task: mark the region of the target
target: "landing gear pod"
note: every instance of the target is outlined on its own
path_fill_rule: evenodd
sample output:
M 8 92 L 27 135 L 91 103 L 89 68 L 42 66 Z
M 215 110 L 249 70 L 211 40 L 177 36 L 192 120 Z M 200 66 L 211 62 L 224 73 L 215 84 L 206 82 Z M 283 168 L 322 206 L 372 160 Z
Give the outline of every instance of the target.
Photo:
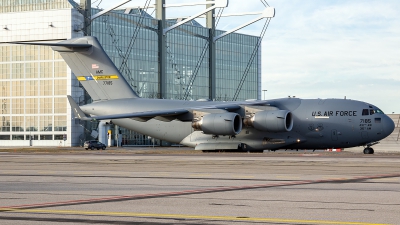
M 236 135 L 240 133 L 242 129 L 242 124 L 241 115 L 234 113 L 210 113 L 212 114 L 207 114 L 201 117 L 202 118 L 197 118 L 193 123 L 192 121 L 192 126 L 194 129 L 203 131 L 204 134 L 223 135 Z
M 244 119 L 244 123 L 246 126 L 250 126 L 255 128 L 258 130 L 272 132 L 284 132 L 291 131 L 293 127 L 293 119 L 292 114 L 290 111 L 286 110 L 275 110 L 271 111 L 260 111 L 256 113 L 252 116 Z

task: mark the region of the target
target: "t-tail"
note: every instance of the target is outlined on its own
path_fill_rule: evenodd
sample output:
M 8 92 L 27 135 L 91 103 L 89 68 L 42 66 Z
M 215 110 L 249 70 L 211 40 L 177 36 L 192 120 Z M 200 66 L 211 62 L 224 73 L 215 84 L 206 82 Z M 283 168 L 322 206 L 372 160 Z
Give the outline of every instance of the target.
M 105 52 L 96 37 L 86 36 L 84 37 L 76 38 L 56 43 L 38 43 L 14 42 L 12 43 L 19 44 L 42 45 L 51 46 L 53 50 L 59 52 L 62 57 L 85 89 L 94 101 L 127 98 L 137 98 L 139 97 L 134 91 Z

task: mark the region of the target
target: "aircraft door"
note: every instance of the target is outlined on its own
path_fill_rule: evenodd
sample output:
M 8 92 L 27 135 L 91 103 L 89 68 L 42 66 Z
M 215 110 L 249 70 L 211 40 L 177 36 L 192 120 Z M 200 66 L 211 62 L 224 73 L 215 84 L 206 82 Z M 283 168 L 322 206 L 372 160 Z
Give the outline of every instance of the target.
M 332 141 L 337 141 L 338 139 L 337 130 L 335 129 L 334 128 L 331 132 L 331 137 Z

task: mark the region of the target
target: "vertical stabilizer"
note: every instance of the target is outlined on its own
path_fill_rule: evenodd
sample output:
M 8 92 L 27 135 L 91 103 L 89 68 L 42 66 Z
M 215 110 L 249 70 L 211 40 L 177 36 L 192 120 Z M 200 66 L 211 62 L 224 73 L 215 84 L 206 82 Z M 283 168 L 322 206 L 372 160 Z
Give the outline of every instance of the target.
M 72 71 L 94 101 L 127 98 L 139 98 L 125 79 L 105 52 L 98 41 L 95 37 L 85 36 L 86 37 L 75 38 L 60 42 L 52 46 L 52 50 L 59 52 Z

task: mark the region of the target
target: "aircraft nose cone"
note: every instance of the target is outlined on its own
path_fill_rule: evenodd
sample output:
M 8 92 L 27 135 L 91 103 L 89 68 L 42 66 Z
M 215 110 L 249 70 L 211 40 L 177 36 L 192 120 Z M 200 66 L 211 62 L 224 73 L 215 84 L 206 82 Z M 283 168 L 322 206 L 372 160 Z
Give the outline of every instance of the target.
M 395 127 L 394 121 L 390 118 L 391 117 L 386 116 L 384 118 L 384 129 L 386 136 L 388 136 L 394 131 Z

